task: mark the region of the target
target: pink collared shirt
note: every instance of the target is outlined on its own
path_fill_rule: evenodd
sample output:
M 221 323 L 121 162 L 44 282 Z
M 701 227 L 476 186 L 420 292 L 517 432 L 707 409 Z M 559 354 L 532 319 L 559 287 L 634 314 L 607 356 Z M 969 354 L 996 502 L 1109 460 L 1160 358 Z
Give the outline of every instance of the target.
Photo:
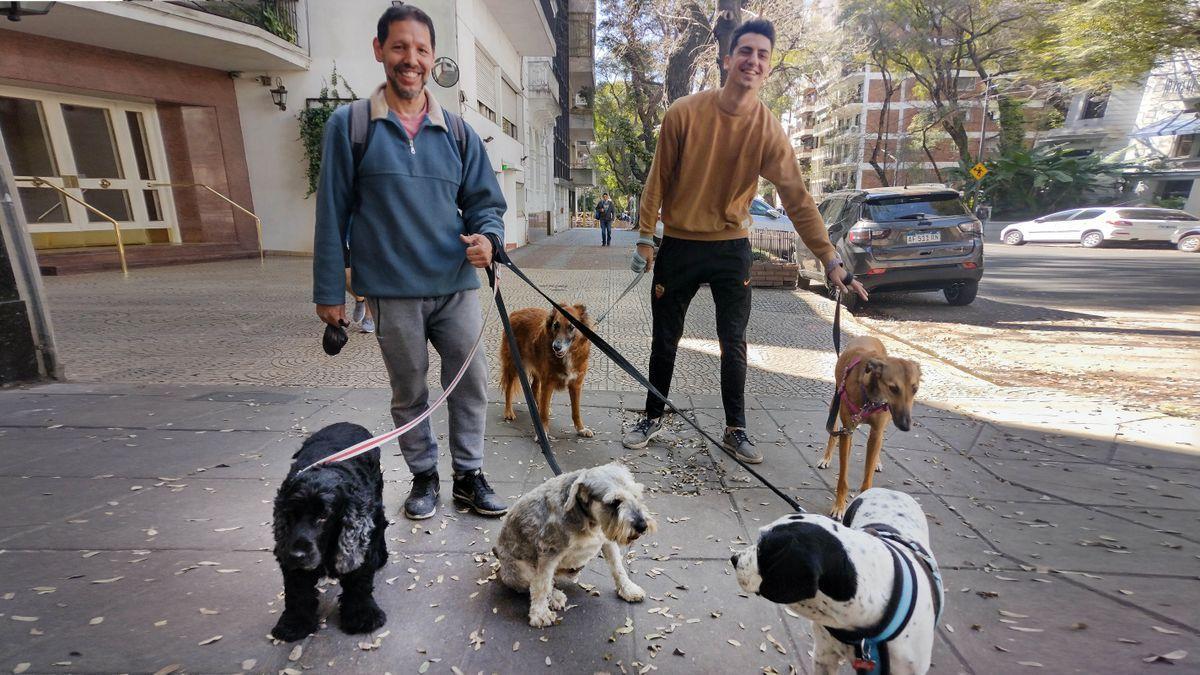
M 415 140 L 416 135 L 418 134 L 429 109 L 429 95 L 426 91 L 425 105 L 421 111 L 413 115 L 406 115 L 396 112 L 396 113 L 409 137 L 410 140 Z

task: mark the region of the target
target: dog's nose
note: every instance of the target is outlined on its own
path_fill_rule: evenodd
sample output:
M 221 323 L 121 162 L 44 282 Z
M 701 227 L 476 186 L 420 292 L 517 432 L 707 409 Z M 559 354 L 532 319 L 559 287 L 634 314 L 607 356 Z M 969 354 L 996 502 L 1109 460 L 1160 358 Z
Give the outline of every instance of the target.
M 911 426 L 911 418 L 908 416 L 897 416 L 893 415 L 893 420 L 896 427 L 902 431 L 909 431 Z
M 730 560 L 732 566 L 736 568 L 738 564 L 738 555 L 735 553 L 731 555 Z
M 635 530 L 639 535 L 645 533 L 647 529 L 647 523 L 645 519 L 641 517 L 638 517 L 633 524 Z

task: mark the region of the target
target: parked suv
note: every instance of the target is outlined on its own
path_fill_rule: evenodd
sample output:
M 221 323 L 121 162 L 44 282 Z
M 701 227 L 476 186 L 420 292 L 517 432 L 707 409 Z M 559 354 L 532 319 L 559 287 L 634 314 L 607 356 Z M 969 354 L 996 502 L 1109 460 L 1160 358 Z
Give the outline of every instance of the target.
M 840 191 L 827 195 L 818 206 L 829 232 L 830 238 L 844 262 L 868 291 L 924 291 L 941 290 L 951 305 L 968 305 L 974 300 L 984 268 L 982 226 L 979 220 L 968 211 L 956 191 L 941 185 L 917 185 Z M 812 281 L 825 282 L 824 271 L 819 261 L 804 247 L 799 247 L 800 284 L 805 287 Z M 857 302 L 855 294 L 843 294 L 847 308 L 853 308 Z

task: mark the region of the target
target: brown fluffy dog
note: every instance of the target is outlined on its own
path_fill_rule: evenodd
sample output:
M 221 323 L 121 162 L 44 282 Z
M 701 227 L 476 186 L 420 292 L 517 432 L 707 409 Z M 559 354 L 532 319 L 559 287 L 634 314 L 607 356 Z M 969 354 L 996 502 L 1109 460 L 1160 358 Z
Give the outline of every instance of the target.
M 594 437 L 594 432 L 584 425 L 581 417 L 580 402 L 583 381 L 589 366 L 590 343 L 558 311 L 548 311 L 538 308 L 523 308 L 510 313 L 510 320 L 539 410 L 542 423 L 549 433 L 549 408 L 553 393 L 566 388 L 569 393 L 572 411 L 572 420 L 577 434 L 582 437 Z M 501 387 L 505 397 L 504 420 L 516 420 L 512 404 L 513 397 L 519 387 L 519 377 L 505 342 L 500 348 L 501 376 Z M 577 319 L 591 328 L 591 320 L 583 303 L 565 307 Z
M 835 441 L 839 443 L 839 474 L 835 500 L 830 516 L 841 520 L 847 506 L 849 464 L 853 432 L 860 423 L 868 423 L 870 427 L 863 481 L 859 489 L 860 493 L 872 487 L 874 471 L 879 471 L 884 432 L 889 419 L 902 431 L 910 430 L 912 403 L 920 383 L 921 371 L 919 364 L 910 360 L 888 357 L 883 343 L 874 337 L 864 336 L 852 339 L 839 357 L 835 370 L 835 385 L 842 393 L 839 412 L 841 431 L 830 435 L 824 455 L 818 467 L 824 469 L 831 463 Z

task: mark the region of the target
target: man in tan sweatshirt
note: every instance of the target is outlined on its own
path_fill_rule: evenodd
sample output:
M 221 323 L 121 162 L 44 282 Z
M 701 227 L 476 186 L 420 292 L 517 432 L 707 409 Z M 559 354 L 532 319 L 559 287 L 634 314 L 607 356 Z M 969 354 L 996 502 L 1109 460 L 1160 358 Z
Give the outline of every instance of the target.
M 750 270 L 751 260 L 749 207 L 761 176 L 775 185 L 787 212 L 805 245 L 821 260 L 832 283 L 844 292 L 854 292 L 866 299 L 866 290 L 848 276 L 827 236 L 826 228 L 804 183 L 791 143 L 779 122 L 757 95 L 771 70 L 775 28 L 766 20 L 754 20 L 741 25 L 733 34 L 731 54 L 723 58 L 728 80 L 723 87 L 678 99 L 664 115 L 652 167 L 641 199 L 639 239 L 632 266 L 634 270 L 653 269 L 653 333 L 649 372 L 649 381 L 665 395 L 668 391 L 688 306 L 701 284 L 709 283 L 716 308 L 716 324 L 721 352 L 721 384 L 726 423 L 723 444 L 745 462 L 758 464 L 763 459 L 746 433 L 744 393 L 747 364 L 745 334 L 751 308 Z M 642 448 L 660 431 L 664 402 L 648 394 L 645 415 L 624 438 L 625 447 Z M 653 238 L 660 209 L 665 232 L 655 264 Z

